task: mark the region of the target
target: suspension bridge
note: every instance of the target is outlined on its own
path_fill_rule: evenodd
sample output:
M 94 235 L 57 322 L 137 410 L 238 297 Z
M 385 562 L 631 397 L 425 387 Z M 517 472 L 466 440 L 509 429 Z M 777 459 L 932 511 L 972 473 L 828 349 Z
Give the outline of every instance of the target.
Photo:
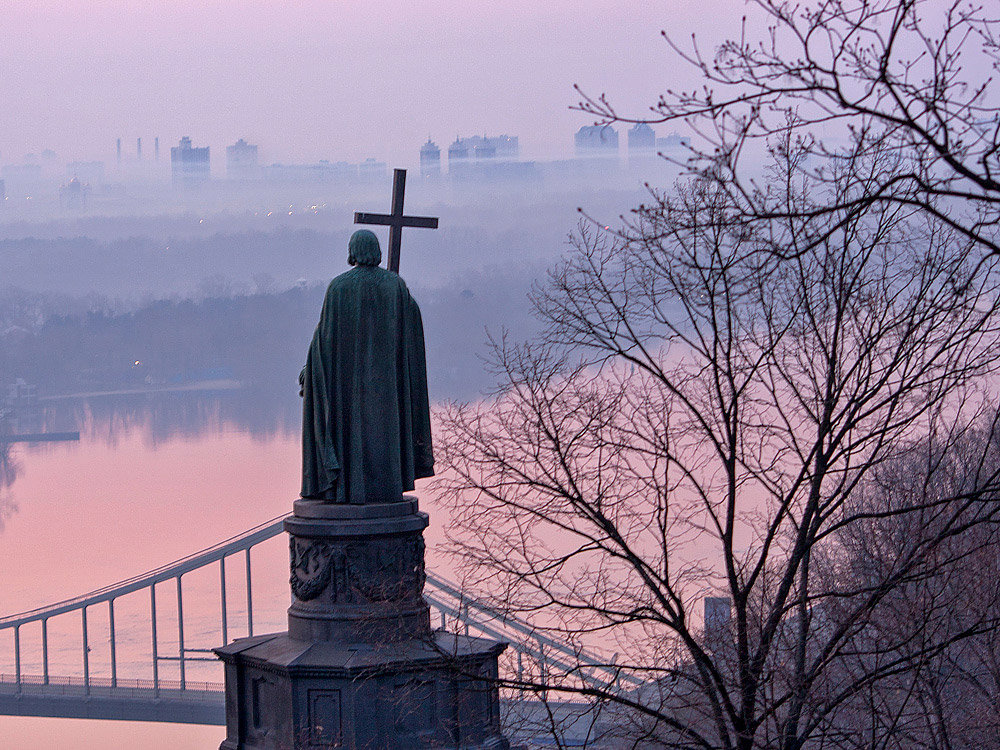
M 251 549 L 283 533 L 282 516 L 202 551 L 140 575 L 91 592 L 29 611 L 0 617 L 0 634 L 7 630 L 13 637 L 13 674 L 0 674 L 0 715 L 143 721 L 225 725 L 223 683 L 189 680 L 189 670 L 199 662 L 217 663 L 220 681 L 222 667 L 209 648 L 255 633 L 254 581 Z M 424 594 L 435 619 L 442 628 L 510 643 L 511 653 L 506 663 L 513 676 L 531 675 L 543 680 L 555 670 L 581 680 L 630 689 L 640 685 L 637 680 L 616 671 L 613 665 L 538 632 L 531 625 L 464 596 L 458 585 L 428 572 Z M 536 694 L 505 700 L 509 715 L 517 714 L 520 732 L 543 731 L 552 723 L 552 705 L 556 705 L 557 720 L 568 734 L 588 734 L 595 718 L 587 706 L 574 702 L 551 703 L 543 710 Z M 143 623 L 129 619 L 129 629 L 148 633 L 148 662 L 140 666 L 147 676 L 142 679 L 120 675 L 119 630 L 115 621 L 116 602 L 141 596 L 148 602 Z M 76 619 L 78 644 L 77 669 L 70 674 L 54 674 L 50 668 L 50 620 Z M 198 611 L 185 610 L 185 578 L 196 571 L 209 572 L 213 566 L 219 570 L 214 612 L 204 612 L 204 597 L 198 597 Z M 193 646 L 185 624 L 210 620 L 219 642 Z M 95 647 L 107 643 L 111 664 L 99 675 L 92 669 L 91 655 Z M 24 646 L 27 632 L 33 632 L 32 642 L 39 642 L 41 654 L 31 653 L 31 664 L 41 664 L 40 672 L 26 672 L 22 667 L 29 659 Z M 238 597 L 239 621 L 232 617 L 234 597 Z M 163 616 L 164 604 L 171 606 L 169 616 Z M 232 585 L 233 578 L 242 579 L 238 588 Z M 161 674 L 169 664 L 169 679 Z

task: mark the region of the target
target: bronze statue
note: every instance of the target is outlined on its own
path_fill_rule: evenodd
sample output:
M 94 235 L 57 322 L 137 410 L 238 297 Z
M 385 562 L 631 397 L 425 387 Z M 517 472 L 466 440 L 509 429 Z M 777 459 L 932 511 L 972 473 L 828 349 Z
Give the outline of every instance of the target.
M 369 230 L 358 230 L 350 237 L 348 261 L 354 268 L 336 277 L 329 285 L 319 321 L 299 380 L 303 399 L 303 453 L 302 498 L 354 504 L 400 502 L 404 491 L 413 490 L 415 479 L 434 475 L 423 332 L 420 312 L 404 281 L 395 273 L 380 267 L 381 253 L 377 237 Z

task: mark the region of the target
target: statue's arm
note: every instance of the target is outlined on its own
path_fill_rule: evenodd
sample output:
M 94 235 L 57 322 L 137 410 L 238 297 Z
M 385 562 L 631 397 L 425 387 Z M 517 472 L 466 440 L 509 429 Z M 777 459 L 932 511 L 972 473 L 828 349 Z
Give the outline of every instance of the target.
M 321 314 L 320 321 L 314 333 L 310 347 L 307 353 L 306 363 L 300 371 L 298 378 L 299 388 L 299 396 L 304 398 L 304 391 L 306 376 L 306 370 L 308 366 L 308 362 L 312 351 L 317 347 L 319 338 L 323 329 L 326 313 L 326 304 L 324 301 L 324 308 Z
M 431 435 L 431 426 L 429 410 L 429 397 L 427 383 L 426 356 L 421 313 L 416 303 L 411 301 L 410 311 L 412 336 L 408 349 L 411 359 L 409 370 L 413 379 L 411 383 L 411 415 L 414 433 L 415 447 L 415 478 L 429 477 L 434 475 L 434 462 Z

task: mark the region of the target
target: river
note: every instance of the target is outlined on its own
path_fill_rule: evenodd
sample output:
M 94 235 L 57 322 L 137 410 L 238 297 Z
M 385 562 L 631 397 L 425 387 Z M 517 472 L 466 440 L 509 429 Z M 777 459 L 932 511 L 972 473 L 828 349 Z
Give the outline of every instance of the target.
M 289 511 L 298 491 L 300 459 L 297 398 L 276 401 L 258 393 L 236 391 L 213 394 L 176 393 L 86 398 L 46 406 L 37 418 L 42 429 L 79 429 L 80 442 L 10 445 L 0 477 L 0 550 L 5 567 L 0 582 L 0 615 L 20 612 L 85 593 L 176 560 Z M 135 748 L 180 750 L 216 748 L 225 735 L 222 727 L 10 717 L 0 716 L 0 747 L 26 750 Z M 279 537 L 254 549 L 254 630 L 259 633 L 283 629 L 288 598 L 286 541 Z M 134 595 L 115 604 L 119 676 L 150 679 L 148 597 Z M 205 649 L 220 645 L 217 568 L 184 576 L 186 646 Z M 50 673 L 81 675 L 82 648 L 78 618 L 67 615 L 49 622 Z M 93 676 L 111 676 L 106 613 L 97 606 L 89 617 L 91 637 L 90 669 Z M 25 628 L 21 632 L 22 673 L 41 674 L 40 634 Z M 159 619 L 161 654 L 176 648 L 176 612 L 166 603 Z M 241 637 L 247 613 L 238 584 L 229 594 L 230 637 Z M 222 668 L 214 663 L 188 665 L 188 681 L 222 682 Z M 0 632 L 0 673 L 13 674 L 12 634 Z M 432 558 L 442 539 L 433 511 L 428 543 Z M 169 665 L 163 665 L 160 678 L 176 679 Z M 235 564 L 229 580 L 241 580 L 242 570 Z M 164 591 L 164 602 L 172 602 L 171 593 Z

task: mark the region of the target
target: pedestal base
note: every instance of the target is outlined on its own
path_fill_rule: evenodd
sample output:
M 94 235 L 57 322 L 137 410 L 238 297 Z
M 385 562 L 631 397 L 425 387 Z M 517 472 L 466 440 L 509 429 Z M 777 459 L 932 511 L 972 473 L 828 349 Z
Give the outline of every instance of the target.
M 429 608 L 422 595 L 424 583 L 424 547 L 422 533 L 429 521 L 414 498 L 404 497 L 400 502 L 351 506 L 300 500 L 284 526 L 290 537 L 290 580 L 292 595 L 287 632 L 238 640 L 214 651 L 225 664 L 227 737 L 220 750 L 312 750 L 322 748 L 353 750 L 416 750 L 423 747 L 459 750 L 505 750 L 508 746 L 500 731 L 496 660 L 507 644 L 430 630 Z
M 497 658 L 505 644 L 439 632 L 424 640 L 399 641 L 383 645 L 299 641 L 283 633 L 242 639 L 215 651 L 226 665 L 227 737 L 220 750 L 289 750 L 301 748 L 343 748 L 347 750 L 416 750 L 420 748 L 445 748 L 455 750 L 504 750 L 509 746 L 500 733 L 498 695 L 495 685 Z

